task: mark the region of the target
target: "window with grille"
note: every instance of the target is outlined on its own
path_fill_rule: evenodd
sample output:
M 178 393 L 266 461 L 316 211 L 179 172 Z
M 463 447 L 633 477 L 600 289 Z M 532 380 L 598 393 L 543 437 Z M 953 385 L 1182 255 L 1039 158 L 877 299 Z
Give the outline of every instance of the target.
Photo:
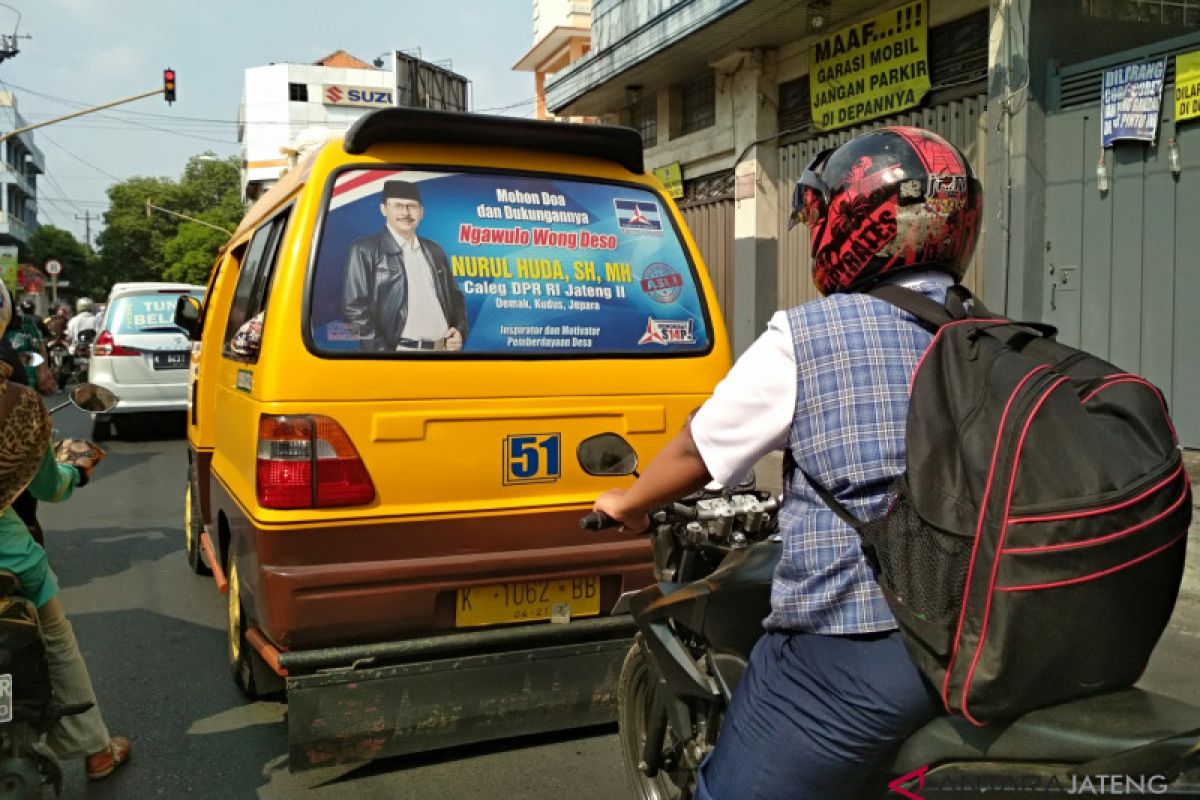
M 681 112 L 680 121 L 680 133 L 684 135 L 710 127 L 715 124 L 715 78 L 711 71 L 682 85 L 680 93 Z
M 656 97 L 652 95 L 636 103 L 630 107 L 630 126 L 641 134 L 644 147 L 654 147 L 657 143 L 657 102 Z
M 307 85 L 302 83 L 289 83 L 289 100 L 299 102 L 307 102 L 308 98 Z

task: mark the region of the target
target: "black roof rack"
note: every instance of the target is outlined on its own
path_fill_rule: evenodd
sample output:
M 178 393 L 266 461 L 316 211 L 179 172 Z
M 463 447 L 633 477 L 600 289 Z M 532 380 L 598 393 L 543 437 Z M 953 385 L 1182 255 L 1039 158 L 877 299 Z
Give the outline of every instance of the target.
M 603 125 L 569 123 L 401 107 L 376 110 L 359 118 L 345 135 L 344 150 L 350 154 L 361 154 L 374 144 L 389 142 L 448 143 L 513 147 L 600 158 L 615 162 L 637 174 L 644 173 L 643 146 L 640 134 L 631 128 Z

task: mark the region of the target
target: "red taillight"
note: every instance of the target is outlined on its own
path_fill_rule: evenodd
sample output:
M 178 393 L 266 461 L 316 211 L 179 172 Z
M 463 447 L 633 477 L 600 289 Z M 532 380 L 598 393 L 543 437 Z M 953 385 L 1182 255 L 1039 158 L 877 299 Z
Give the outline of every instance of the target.
M 263 507 L 280 509 L 325 507 L 368 504 L 375 498 L 374 486 L 364 464 L 345 431 L 332 418 L 316 415 L 292 416 L 264 415 L 260 418 L 256 480 L 258 500 Z
M 92 349 L 92 354 L 100 356 L 135 356 L 140 355 L 140 351 L 134 348 L 131 348 L 116 344 L 110 331 L 104 329 L 94 341 Z

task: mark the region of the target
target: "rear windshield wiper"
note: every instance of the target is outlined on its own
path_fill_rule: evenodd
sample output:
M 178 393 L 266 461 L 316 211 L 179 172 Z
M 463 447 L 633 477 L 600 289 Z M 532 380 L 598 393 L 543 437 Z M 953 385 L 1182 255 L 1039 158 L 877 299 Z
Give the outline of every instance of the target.
M 185 333 L 185 329 L 175 325 L 168 325 L 166 326 L 150 326 L 139 329 L 138 333 L 153 332 L 178 332 Z

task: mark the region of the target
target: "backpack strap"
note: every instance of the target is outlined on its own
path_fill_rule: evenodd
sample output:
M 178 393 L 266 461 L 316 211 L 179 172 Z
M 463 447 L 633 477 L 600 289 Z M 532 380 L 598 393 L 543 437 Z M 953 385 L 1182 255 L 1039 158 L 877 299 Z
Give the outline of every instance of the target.
M 868 294 L 884 301 L 916 317 L 923 327 L 935 333 L 941 326 L 958 318 L 952 312 L 952 297 L 948 289 L 946 305 L 941 305 L 918 292 L 895 284 L 883 284 L 870 289 Z M 960 310 L 959 317 L 963 316 Z M 958 308 L 962 307 L 960 302 Z
M 827 507 L 837 516 L 861 535 L 865 523 L 854 516 L 845 505 L 840 502 L 834 495 L 797 465 L 797 468 Z

